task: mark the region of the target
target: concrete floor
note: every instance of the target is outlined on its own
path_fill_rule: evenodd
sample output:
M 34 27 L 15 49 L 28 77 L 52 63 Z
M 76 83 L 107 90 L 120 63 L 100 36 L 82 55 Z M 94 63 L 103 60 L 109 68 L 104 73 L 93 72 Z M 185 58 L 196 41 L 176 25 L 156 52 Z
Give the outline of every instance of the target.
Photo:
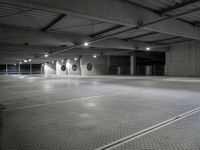
M 0 76 L 0 106 L 1 104 L 0 121 L 0 142 L 1 150 L 91 150 L 95 149 L 136 150 L 196 150 L 200 150 L 200 114 L 199 110 L 194 113 L 158 128 L 146 133 L 127 140 L 126 137 L 137 133 L 172 118 L 189 111 L 199 107 L 200 105 L 200 79 L 196 78 L 139 77 L 117 77 L 109 76 L 85 77 L 27 76 Z M 104 146 L 113 142 L 115 144 L 105 149 Z M 117 144 L 115 142 L 116 140 L 122 141 Z M 123 142 L 122 138 L 126 139 Z

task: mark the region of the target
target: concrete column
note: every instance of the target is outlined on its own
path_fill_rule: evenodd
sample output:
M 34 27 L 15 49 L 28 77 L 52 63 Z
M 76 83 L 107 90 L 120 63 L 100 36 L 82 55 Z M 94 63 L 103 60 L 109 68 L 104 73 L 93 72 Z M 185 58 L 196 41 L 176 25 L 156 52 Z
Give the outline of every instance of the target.
M 18 74 L 20 74 L 20 63 L 18 66 Z
M 30 76 L 32 73 L 32 64 L 30 64 Z
M 146 74 L 147 76 L 151 76 L 152 74 L 152 66 L 147 65 L 145 69 L 146 69 Z
M 130 75 L 132 76 L 136 74 L 135 72 L 136 68 L 136 58 L 133 54 L 131 57 L 130 55 Z
M 110 56 L 108 56 L 108 72 L 110 75 L 110 63 L 111 65 L 110 60 Z
M 83 67 L 82 62 L 83 57 L 81 55 L 80 57 L 80 75 L 82 76 L 83 75 L 82 70 L 83 72 L 83 68 L 81 67 Z
M 170 53 L 172 52 L 169 51 L 164 54 L 166 54 L 165 57 L 166 57 L 165 62 L 165 76 L 169 76 L 170 72 L 170 64 L 171 62 L 170 55 L 171 57 Z
M 8 65 L 6 63 L 6 75 L 8 72 Z
M 121 67 L 119 65 L 117 68 L 117 74 L 120 75 L 121 75 Z
M 41 67 L 41 74 L 43 74 L 43 69 L 44 71 L 43 67 L 44 69 L 44 64 L 42 62 Z
M 64 64 L 66 67 L 66 72 L 65 70 L 67 76 L 68 74 L 69 76 L 70 65 L 71 67 L 70 60 L 68 58 L 64 63 Z M 63 63 L 60 64 L 63 65 Z

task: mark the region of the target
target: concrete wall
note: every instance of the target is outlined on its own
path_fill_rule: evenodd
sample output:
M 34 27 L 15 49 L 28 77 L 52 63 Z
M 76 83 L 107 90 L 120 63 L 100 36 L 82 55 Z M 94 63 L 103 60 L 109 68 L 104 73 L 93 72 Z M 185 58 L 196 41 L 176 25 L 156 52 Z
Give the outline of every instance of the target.
M 79 75 L 81 74 L 80 63 L 80 59 L 78 59 L 75 61 L 74 59 L 70 59 L 70 61 L 63 61 L 65 62 L 57 61 L 56 64 L 56 74 L 59 75 Z M 64 71 L 61 70 L 61 66 L 64 65 L 66 66 L 66 70 Z M 75 65 L 77 66 L 77 70 L 73 70 L 72 68 L 74 64 Z
M 56 74 L 56 64 L 49 63 L 45 63 L 44 66 L 44 74 Z
M 93 58 L 93 56 L 82 56 L 81 59 L 80 63 L 81 65 L 81 75 L 108 75 L 109 73 L 108 58 L 108 56 L 98 56 L 97 58 Z M 91 63 L 93 67 L 94 68 L 90 71 L 88 71 L 87 66 L 88 63 Z
M 182 45 L 171 46 L 169 50 L 166 54 L 166 75 L 171 76 L 200 76 L 200 44 L 197 42 L 187 42 L 189 43 L 180 44 Z
M 66 66 L 66 61 L 60 62 L 62 61 L 56 61 L 56 75 L 67 75 L 68 73 L 67 74 L 67 69 L 64 71 L 61 70 L 61 66 L 63 65 Z
M 90 75 L 107 75 L 109 74 L 108 57 L 109 56 L 98 56 L 97 58 L 93 58 L 93 56 L 82 56 L 81 58 L 76 60 L 72 59 L 68 60 L 70 61 L 63 61 L 65 62 L 58 61 L 54 63 L 56 64 L 49 63 L 45 63 L 44 68 L 44 74 L 48 74 L 65 75 L 81 75 L 85 76 Z M 92 69 L 90 72 L 87 68 L 88 63 L 91 63 L 93 68 Z M 61 66 L 64 65 L 66 66 L 66 70 L 64 71 L 61 70 Z M 77 69 L 75 72 L 72 68 L 73 66 L 73 65 L 76 65 Z
M 81 75 L 80 61 L 80 59 L 78 59 L 75 61 L 74 59 L 70 59 L 70 61 L 66 62 L 67 69 L 68 75 Z M 77 66 L 77 70 L 75 71 L 74 72 L 72 68 L 74 64 L 75 65 Z

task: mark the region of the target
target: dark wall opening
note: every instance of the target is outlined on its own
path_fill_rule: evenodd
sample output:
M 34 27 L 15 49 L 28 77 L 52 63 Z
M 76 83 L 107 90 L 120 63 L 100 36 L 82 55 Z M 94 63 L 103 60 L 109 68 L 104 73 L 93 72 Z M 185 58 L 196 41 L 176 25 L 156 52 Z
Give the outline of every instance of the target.
M 32 74 L 30 73 L 35 74 L 41 74 L 42 72 L 41 67 L 43 66 L 40 64 L 21 64 L 20 66 L 17 64 L 0 64 L 0 74 Z M 7 70 L 6 68 L 7 65 Z
M 32 64 L 32 74 L 41 74 L 41 64 Z
M 139 51 L 141 52 L 136 52 L 136 75 L 148 75 L 159 76 L 163 76 L 165 73 L 165 53 L 163 52 L 147 52 Z
M 0 74 L 6 74 L 6 65 L 4 64 L 0 64 Z
M 30 64 L 21 64 L 20 67 L 20 73 L 23 74 L 30 74 Z
M 18 74 L 18 65 L 16 64 L 17 65 L 12 64 L 8 64 L 7 67 L 7 74 Z
M 130 56 L 110 56 L 110 66 L 109 70 L 110 74 L 115 75 L 129 75 L 130 73 Z

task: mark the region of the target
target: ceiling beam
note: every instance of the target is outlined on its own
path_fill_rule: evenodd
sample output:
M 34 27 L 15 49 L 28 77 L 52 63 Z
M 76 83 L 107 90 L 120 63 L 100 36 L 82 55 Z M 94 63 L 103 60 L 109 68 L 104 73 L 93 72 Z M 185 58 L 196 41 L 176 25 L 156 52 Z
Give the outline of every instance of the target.
M 73 36 L 69 36 L 64 35 L 60 34 L 44 33 L 40 31 L 30 30 L 21 29 L 7 26 L 2 25 L 1 27 L 0 25 L 0 42 L 9 43 L 18 43 L 27 45 L 32 44 L 30 45 L 35 45 L 54 46 L 64 45 L 73 46 L 74 44 L 74 43 L 70 41 L 73 40 Z M 81 40 L 81 35 L 80 38 Z M 70 39 L 68 38 L 70 37 Z
M 139 29 L 140 28 L 144 28 L 144 30 L 147 26 L 147 30 L 149 26 L 160 23 L 166 23 L 166 21 L 168 21 L 178 18 L 178 17 L 186 15 L 200 10 L 200 8 L 195 8 L 197 9 L 190 10 L 186 12 L 181 13 L 170 17 L 161 18 L 157 20 L 144 24 L 145 23 L 141 23 L 137 26 L 132 28 L 117 32 L 118 33 L 114 33 L 110 35 L 103 37 L 102 37 L 88 41 L 91 44 L 97 43 L 103 41 L 105 42 L 105 40 L 109 39 L 117 35 L 127 32 Z M 55 52 L 54 52 L 49 55 L 53 55 L 59 53 L 60 53 L 71 50 L 72 49 L 82 46 L 82 44 L 77 44 L 75 45 L 62 50 Z
M 56 51 L 61 49 L 63 48 L 56 46 L 58 47 L 50 46 L 39 46 L 27 45 L 7 44 L 0 43 L 0 49 L 1 49 L 0 53 L 3 52 L 3 53 L 10 52 L 23 52 L 27 53 L 25 52 L 35 53 L 33 54 L 41 53 L 45 54 L 45 52 L 51 52 Z
M 171 40 L 180 39 L 182 37 L 172 37 L 168 38 L 158 40 L 152 41 L 150 42 L 155 43 L 163 42 Z
M 90 40 L 89 42 L 92 44 L 98 43 L 102 41 L 106 42 L 104 41 L 115 36 L 122 33 L 138 29 L 138 28 L 142 28 L 152 30 L 156 30 L 151 27 L 151 26 L 156 24 L 156 25 L 160 23 L 164 23 L 166 24 L 173 20 L 171 23 L 174 23 L 174 21 L 173 19 L 175 19 L 181 16 L 183 16 L 189 13 L 192 13 L 199 10 L 199 8 L 186 12 L 170 17 L 164 17 L 166 18 L 160 17 L 156 20 L 152 20 L 148 22 L 147 20 L 153 18 L 149 18 L 150 16 L 148 15 L 154 15 L 149 12 L 142 17 L 140 16 L 136 16 L 134 17 L 145 19 L 143 20 L 137 21 L 137 26 L 129 29 L 112 34 L 111 35 L 99 38 Z M 52 55 L 68 51 L 69 50 L 82 46 L 82 43 L 78 43 L 73 46 L 71 46 L 62 50 L 55 52 L 51 53 L 51 55 Z M 145 10 L 141 10 L 141 8 L 138 8 L 136 7 L 137 12 L 136 13 L 144 13 Z M 155 17 L 159 17 L 155 15 L 153 19 L 155 19 Z M 126 13 L 130 11 L 125 11 Z M 120 1 L 116 1 L 114 2 L 118 2 Z M 113 3 L 114 5 L 117 3 Z M 127 6 L 128 8 L 131 6 Z M 161 29 L 159 26 L 159 30 Z M 133 22 L 132 18 L 131 21 Z M 80 5 L 81 4 L 77 5 L 80 6 Z M 192 34 L 193 36 L 195 35 L 193 34 Z M 99 2 L 98 4 L 100 5 Z M 170 29 L 169 26 L 168 28 Z M 190 31 L 189 33 L 191 34 Z M 95 2 L 97 2 L 96 0 Z M 104 2 L 106 2 L 105 0 Z M 120 6 L 119 8 L 121 8 Z M 95 12 L 97 12 L 96 10 Z M 137 14 L 133 14 L 135 15 Z M 138 23 L 139 21 L 139 25 Z M 179 23 L 181 23 L 180 21 Z M 174 25 L 176 25 L 175 23 Z M 188 33 L 187 31 L 186 33 Z M 127 49 L 126 47 L 125 49 Z M 73 2 L 74 4 L 74 1 Z M 105 5 L 104 6 L 105 8 Z M 180 26 L 179 27 L 180 29 Z M 199 34 L 198 35 L 199 37 Z M 122 41 L 121 42 L 122 44 Z
M 164 8 L 159 10 L 158 13 L 162 15 L 168 13 L 177 9 L 179 9 L 188 5 L 189 5 L 199 2 L 199 0 L 185 0 L 182 2 L 174 4 L 176 5 L 170 6 L 168 8 Z
M 7 54 L 14 53 L 20 53 L 29 54 L 27 53 L 32 54 L 39 54 L 37 53 L 42 54 L 40 53 L 45 54 L 46 52 L 50 52 L 55 51 L 62 49 L 59 47 L 55 47 L 39 46 L 34 46 L 30 45 L 28 46 L 12 44 L 1 44 L 0 46 L 0 50 L 1 48 L 0 54 L 4 54 L 9 53 Z M 116 49 L 103 48 L 89 47 L 87 48 L 80 48 L 74 49 L 70 51 L 66 52 L 69 53 L 71 53 L 76 52 L 74 53 L 80 52 L 84 53 L 91 52 L 96 53 L 94 52 L 107 51 L 120 51 L 120 50 Z M 122 49 L 121 52 L 122 51 L 123 51 Z M 61 55 L 63 55 L 62 53 Z
M 148 33 L 142 34 L 135 36 L 124 39 L 126 41 L 130 41 L 138 38 L 145 37 L 153 35 L 158 34 L 157 32 L 152 32 Z
M 169 46 L 170 44 L 170 46 L 179 44 L 189 42 L 194 41 L 196 40 L 190 39 L 186 39 L 186 40 L 175 42 L 168 43 Z
M 56 19 L 51 22 L 45 27 L 40 31 L 45 32 L 47 31 L 60 21 L 66 16 L 65 14 L 61 14 L 56 18 L 54 18 Z
M 159 32 L 160 31 L 156 29 L 158 28 L 162 28 L 161 30 L 170 28 L 173 23 L 171 22 L 170 21 L 186 15 L 191 14 L 195 12 L 200 11 L 200 7 L 194 9 L 192 9 L 188 11 L 181 13 L 180 13 L 176 15 L 167 17 L 153 22 L 148 23 L 144 25 L 144 29 L 149 30 L 155 31 Z M 195 40 L 200 40 L 195 38 L 194 38 L 190 36 L 184 36 L 180 33 L 178 29 L 177 30 L 173 30 L 175 31 L 173 32 L 177 34 L 172 34 L 168 33 L 168 34 L 182 37 L 187 38 L 189 38 Z M 185 28 L 185 31 L 183 31 L 187 34 L 191 34 L 192 30 L 191 30 L 192 28 Z M 200 28 L 198 27 L 196 28 L 197 30 L 197 34 L 199 34 L 200 32 Z M 175 25 L 180 25 L 180 29 L 181 27 L 182 29 L 181 22 L 177 22 L 178 23 Z M 195 27 L 193 26 L 194 29 Z M 175 21 L 177 21 L 176 19 Z M 175 29 L 174 27 L 173 29 Z
M 168 17 L 172 17 L 173 16 L 166 13 L 161 14 L 160 11 L 161 11 L 164 9 L 156 10 L 149 7 L 144 6 L 142 5 L 129 0 L 120 0 L 132 5 L 137 6 L 144 9 L 156 14 L 160 16 L 164 16 L 163 15 Z M 194 23 L 196 22 L 191 22 L 187 20 L 181 18 L 177 18 L 175 19 L 184 23 L 186 23 L 192 26 L 196 25 L 198 25 Z M 194 0 L 197 1 L 199 0 Z M 191 2 L 190 4 L 192 4 Z M 167 9 L 166 7 L 165 9 Z
M 22 29 L 18 29 L 13 27 L 0 26 L 0 41 L 1 43 L 5 43 L 12 44 L 10 43 L 19 44 L 29 43 L 29 45 L 44 46 L 59 47 L 61 48 L 59 52 L 61 51 L 63 52 L 75 48 L 83 47 L 83 42 L 87 41 L 90 42 L 90 46 L 100 48 L 105 48 L 126 49 L 130 49 L 134 50 L 137 47 L 144 48 L 144 50 L 146 46 L 150 45 L 149 43 L 141 42 L 134 42 L 136 41 L 128 42 L 123 40 L 105 37 L 97 39 L 94 39 L 88 36 L 82 35 L 61 34 L 49 32 L 48 33 L 44 33 L 39 31 L 35 31 Z M 67 45 L 67 47 L 60 47 L 63 45 Z M 58 51 L 50 53 L 58 53 Z M 99 42 L 93 42 L 94 40 Z M 104 41 L 101 40 L 103 39 Z
M 167 14 L 163 13 L 165 14 L 161 14 L 159 11 L 161 10 L 156 10 L 149 7 L 144 6 L 142 5 L 129 0 L 120 0 L 123 1 L 132 5 L 135 5 L 141 8 L 145 9 L 154 13 L 160 16 L 163 15 L 168 16 L 166 17 L 171 17 L 171 15 Z M 192 25 L 194 25 L 193 22 L 191 22 L 187 20 L 181 18 L 177 18 L 177 20 L 178 20 L 185 23 Z
M 104 34 L 111 32 L 124 27 L 123 25 L 117 25 L 112 27 L 101 31 L 93 34 L 89 36 L 93 37 L 96 37 L 101 35 Z
M 85 1 L 81 0 L 72 0 L 62 1 L 52 0 L 51 3 L 49 1 L 45 0 L 44 1 L 38 0 L 0 0 L 3 3 L 15 5 L 32 8 L 58 13 L 67 14 L 71 15 L 85 18 L 89 19 L 122 25 L 132 27 L 137 27 L 141 23 L 146 24 L 154 22 L 154 25 L 150 25 L 147 27 L 145 27 L 146 30 L 159 32 L 168 34 L 176 36 L 181 36 L 186 38 L 190 38 L 200 40 L 200 27 L 195 27 L 191 25 L 181 21 L 175 20 L 181 16 L 172 17 L 172 19 L 167 20 L 163 23 L 158 22 L 156 21 L 164 18 L 149 10 L 140 7 L 136 5 L 131 5 L 123 1 L 115 0 L 89 0 Z

